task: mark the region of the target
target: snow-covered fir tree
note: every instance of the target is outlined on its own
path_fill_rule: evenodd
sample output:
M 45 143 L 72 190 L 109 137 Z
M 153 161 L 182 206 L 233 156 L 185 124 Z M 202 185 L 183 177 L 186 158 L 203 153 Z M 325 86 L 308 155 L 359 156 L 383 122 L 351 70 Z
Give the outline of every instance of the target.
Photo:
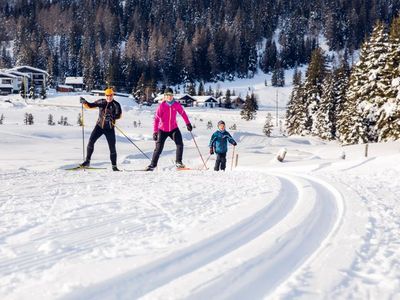
M 306 109 L 304 100 L 303 87 L 301 76 L 301 71 L 295 70 L 293 78 L 293 89 L 289 101 L 287 105 L 286 118 L 286 130 L 289 135 L 302 135 L 307 134 L 305 126 L 307 118 Z
M 344 127 L 341 129 L 346 131 L 341 133 L 341 142 L 348 143 L 375 142 L 379 139 L 376 125 L 378 118 L 378 113 L 379 109 L 385 102 L 386 98 L 386 94 L 389 88 L 384 70 L 387 58 L 388 38 L 384 24 L 380 22 L 376 24 L 369 40 L 363 44 L 360 56 L 360 60 L 353 69 L 350 80 L 349 87 L 347 94 L 347 101 L 345 109 L 348 109 L 349 116 Z
M 378 111 L 377 129 L 378 133 L 378 141 L 383 141 L 396 140 L 400 138 L 400 17 L 396 17 L 393 21 L 390 28 L 388 54 L 385 67 L 385 85 L 388 85 L 388 89 L 385 95 L 387 100 L 380 107 Z
M 336 107 L 335 110 L 333 123 L 335 128 L 334 127 L 335 136 L 338 140 L 340 138 L 341 126 L 347 122 L 346 118 L 350 117 L 347 116 L 348 110 L 345 108 L 347 100 L 346 98 L 346 94 L 349 82 L 350 72 L 350 67 L 348 63 L 347 51 L 344 56 L 341 60 L 339 67 L 334 71 L 334 94 Z
M 263 128 L 263 132 L 266 136 L 270 137 L 272 133 L 273 126 L 272 121 L 272 116 L 269 112 L 266 117 L 265 123 Z
M 50 114 L 48 116 L 48 125 L 51 126 L 55 125 L 55 123 L 53 119 L 53 116 L 54 115 Z
M 319 107 L 320 102 L 322 95 L 323 83 L 327 70 L 326 63 L 326 59 L 322 49 L 321 48 L 317 48 L 313 51 L 310 63 L 306 72 L 306 76 L 304 84 L 303 94 L 305 102 L 305 106 L 307 117 L 304 125 L 306 132 L 310 133 L 316 130 L 314 127 L 316 126 L 316 113 Z
M 230 89 L 227 89 L 225 96 L 224 105 L 224 107 L 229 109 L 232 108 L 231 92 Z
M 336 100 L 334 87 L 335 77 L 333 72 L 328 72 L 324 80 L 322 94 L 318 108 L 315 115 L 315 125 L 313 128 L 312 134 L 318 136 L 322 139 L 327 140 L 333 140 L 335 137 L 335 129 L 334 118 L 336 106 Z
M 257 112 L 258 108 L 258 105 L 256 97 L 253 92 L 251 95 L 247 95 L 241 112 L 240 113 L 243 119 L 247 121 L 254 120 L 256 117 Z
M 271 85 L 277 87 L 283 87 L 285 84 L 284 70 L 280 61 L 281 60 L 278 60 L 275 65 L 272 74 L 271 81 Z

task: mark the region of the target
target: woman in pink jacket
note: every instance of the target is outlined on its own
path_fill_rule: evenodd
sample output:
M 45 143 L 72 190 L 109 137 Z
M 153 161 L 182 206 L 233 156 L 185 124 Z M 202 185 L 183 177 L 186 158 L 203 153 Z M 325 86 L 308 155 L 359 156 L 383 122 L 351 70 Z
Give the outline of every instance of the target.
M 185 111 L 180 103 L 174 100 L 173 95 L 173 90 L 170 88 L 166 88 L 164 92 L 164 100 L 159 106 L 156 112 L 154 123 L 153 138 L 156 142 L 156 146 L 153 155 L 151 163 L 146 169 L 146 171 L 152 171 L 156 168 L 160 155 L 162 151 L 166 140 L 169 136 L 175 143 L 177 148 L 176 153 L 176 168 L 183 168 L 186 166 L 182 163 L 183 149 L 183 143 L 182 136 L 177 124 L 176 116 L 178 112 L 185 121 L 188 131 L 192 131 L 192 126 Z

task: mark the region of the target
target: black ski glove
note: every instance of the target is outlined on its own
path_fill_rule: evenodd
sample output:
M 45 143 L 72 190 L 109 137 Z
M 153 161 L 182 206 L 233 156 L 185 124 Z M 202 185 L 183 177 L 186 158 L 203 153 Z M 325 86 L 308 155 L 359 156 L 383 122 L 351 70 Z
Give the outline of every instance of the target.
M 83 97 L 80 97 L 80 103 L 82 104 L 86 104 L 87 103 L 87 99 L 86 101 Z
M 233 142 L 232 145 L 235 146 L 238 144 L 235 142 Z
M 156 133 L 155 131 L 153 134 L 153 140 L 156 141 L 157 141 L 158 135 L 157 131 Z
M 213 147 L 210 147 L 210 155 L 213 155 L 214 154 L 214 150 Z
M 192 127 L 191 123 L 188 123 L 186 126 L 188 131 L 191 132 L 193 128 Z

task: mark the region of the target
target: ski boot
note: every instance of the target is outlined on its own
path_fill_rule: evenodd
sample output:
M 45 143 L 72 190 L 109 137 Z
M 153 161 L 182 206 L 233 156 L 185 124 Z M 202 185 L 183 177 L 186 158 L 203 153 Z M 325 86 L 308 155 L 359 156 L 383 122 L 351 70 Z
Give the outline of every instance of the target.
M 118 168 L 116 165 L 113 165 L 112 168 L 113 171 L 122 171 L 119 169 Z
M 187 167 L 181 162 L 176 162 L 176 165 L 175 165 L 177 169 L 182 169 Z
M 90 161 L 89 160 L 85 160 L 84 162 L 79 165 L 79 167 L 83 168 L 90 167 Z
M 154 167 L 150 165 L 148 166 L 143 170 L 146 171 L 154 171 L 155 167 Z

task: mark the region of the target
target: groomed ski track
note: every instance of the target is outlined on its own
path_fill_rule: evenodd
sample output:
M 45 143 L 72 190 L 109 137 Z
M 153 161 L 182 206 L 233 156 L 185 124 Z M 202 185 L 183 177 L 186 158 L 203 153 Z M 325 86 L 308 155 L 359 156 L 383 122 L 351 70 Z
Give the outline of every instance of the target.
M 267 176 L 273 176 L 279 180 L 282 188 L 272 202 L 258 212 L 217 234 L 188 247 L 126 273 L 84 289 L 78 289 L 62 299 L 176 299 L 182 298 L 199 299 L 261 299 L 266 296 L 272 296 L 277 287 L 289 279 L 295 272 L 304 267 L 320 253 L 340 225 L 344 211 L 344 203 L 340 192 L 326 182 L 307 175 L 262 172 Z M 208 276 L 203 275 L 207 272 Z

